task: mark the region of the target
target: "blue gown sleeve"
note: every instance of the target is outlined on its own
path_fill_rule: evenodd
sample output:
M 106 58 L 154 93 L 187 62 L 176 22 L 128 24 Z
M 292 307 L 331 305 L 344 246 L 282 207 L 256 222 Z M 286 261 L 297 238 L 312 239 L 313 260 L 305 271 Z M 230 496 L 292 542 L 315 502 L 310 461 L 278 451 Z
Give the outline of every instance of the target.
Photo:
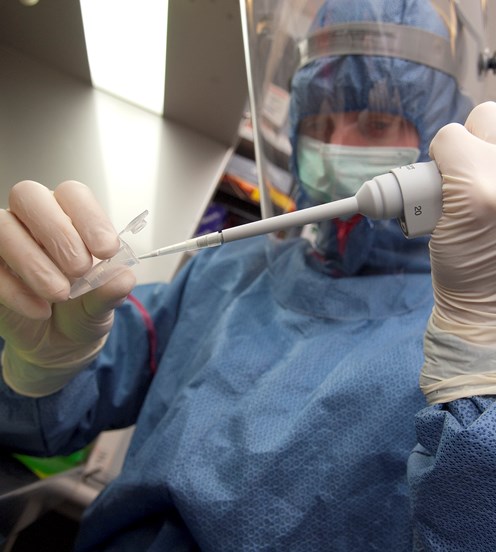
M 424 409 L 417 415 L 416 422 L 417 437 L 419 443 L 410 456 L 408 470 L 414 528 L 415 552 L 495 552 L 496 543 L 496 396 L 463 398 L 443 405 L 435 405 Z
M 151 284 L 137 287 L 130 298 L 116 311 L 114 324 L 107 343 L 97 359 L 64 387 L 61 391 L 46 397 L 34 399 L 15 394 L 0 378 L 0 447 L 7 450 L 40 456 L 49 456 L 69 453 L 85 446 L 104 430 L 126 427 L 135 422 L 153 377 L 153 368 L 164 349 L 175 322 L 183 289 L 188 279 L 190 267 L 186 267 L 172 284 Z

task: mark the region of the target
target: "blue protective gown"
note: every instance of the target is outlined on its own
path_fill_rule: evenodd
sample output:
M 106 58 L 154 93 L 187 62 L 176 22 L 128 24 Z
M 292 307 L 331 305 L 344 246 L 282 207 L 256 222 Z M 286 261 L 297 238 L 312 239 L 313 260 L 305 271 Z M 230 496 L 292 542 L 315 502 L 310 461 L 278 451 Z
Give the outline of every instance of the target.
M 303 239 L 275 243 L 266 238 L 250 239 L 202 252 L 169 284 L 139 286 L 134 293 L 153 321 L 157 339 L 155 376 L 150 373 L 149 335 L 141 310 L 130 300 L 117 310 L 114 328 L 101 356 L 57 394 L 36 400 L 18 396 L 2 383 L 0 391 L 0 441 L 2 446 L 35 454 L 59 454 L 84 446 L 102 430 L 138 423 L 122 473 L 97 499 L 85 516 L 77 546 L 78 551 L 308 551 L 411 551 L 412 543 L 406 463 L 416 443 L 414 416 L 426 404 L 417 384 L 422 360 L 422 336 L 433 304 L 425 241 L 419 247 L 399 236 L 396 259 L 409 259 L 394 274 L 380 273 L 371 266 L 359 276 L 331 277 Z M 380 240 L 369 258 L 388 260 L 392 254 Z
M 419 411 L 416 421 L 419 443 L 409 459 L 408 468 L 414 526 L 414 552 L 492 552 L 496 551 L 496 406 L 495 397 L 487 396 L 460 399 L 444 405 L 436 405 Z

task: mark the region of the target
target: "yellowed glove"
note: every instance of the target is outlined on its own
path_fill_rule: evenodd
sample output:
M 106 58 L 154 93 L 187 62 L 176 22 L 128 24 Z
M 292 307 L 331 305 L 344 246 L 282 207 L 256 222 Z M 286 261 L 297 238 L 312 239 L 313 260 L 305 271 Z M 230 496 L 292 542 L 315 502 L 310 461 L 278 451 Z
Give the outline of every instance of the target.
M 68 300 L 70 281 L 86 273 L 93 264 L 93 256 L 102 259 L 111 257 L 120 248 L 117 234 L 90 190 L 81 183 L 69 181 L 59 185 L 53 193 L 39 183 L 24 180 L 13 187 L 9 200 L 9 210 L 0 210 L 0 336 L 6 341 L 2 356 L 2 373 L 5 382 L 18 393 L 36 397 L 52 393 L 60 389 L 81 369 L 94 359 L 103 346 L 113 321 L 113 309 L 125 299 L 135 284 L 134 275 L 129 271 L 125 271 L 102 287 L 74 300 Z
M 430 247 L 435 304 L 426 334 L 424 344 L 425 362 L 421 377 L 421 387 L 430 402 L 443 402 L 466 396 L 496 393 L 496 150 L 496 103 L 488 102 L 475 107 L 464 125 L 450 124 L 440 130 L 431 143 L 430 155 L 436 162 L 443 177 L 443 212 L 430 241 Z

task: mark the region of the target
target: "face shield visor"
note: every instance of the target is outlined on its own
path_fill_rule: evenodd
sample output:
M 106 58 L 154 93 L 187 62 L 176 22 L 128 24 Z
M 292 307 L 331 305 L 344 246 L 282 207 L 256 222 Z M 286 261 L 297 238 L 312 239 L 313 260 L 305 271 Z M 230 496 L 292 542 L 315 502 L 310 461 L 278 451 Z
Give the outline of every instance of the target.
M 428 147 L 437 130 L 449 122 L 463 122 L 474 104 L 484 99 L 484 82 L 490 63 L 485 37 L 489 34 L 485 26 L 488 19 L 486 2 L 458 2 L 450 0 L 372 0 L 357 2 L 346 0 L 241 0 L 250 97 L 250 103 L 262 212 L 264 218 L 295 209 L 353 196 L 364 181 L 398 166 L 428 159 Z M 277 177 L 281 170 L 292 176 L 292 189 L 282 188 Z

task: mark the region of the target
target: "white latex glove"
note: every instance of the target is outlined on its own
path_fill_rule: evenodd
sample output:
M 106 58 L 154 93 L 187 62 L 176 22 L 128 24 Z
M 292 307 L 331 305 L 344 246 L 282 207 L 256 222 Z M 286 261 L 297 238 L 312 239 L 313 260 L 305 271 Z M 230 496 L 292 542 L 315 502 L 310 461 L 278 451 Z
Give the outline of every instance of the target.
M 2 357 L 3 380 L 18 393 L 35 397 L 50 394 L 60 389 L 81 369 L 94 359 L 103 346 L 113 321 L 113 309 L 124 301 L 135 283 L 134 275 L 128 269 L 102 287 L 73 300 L 68 300 L 70 281 L 85 274 L 93 264 L 93 256 L 102 259 L 111 257 L 120 248 L 117 234 L 88 187 L 76 181 L 63 182 L 52 192 L 42 185 L 32 181 L 23 181 L 13 187 L 10 194 L 8 210 L 0 210 L 0 335 L 6 341 Z
M 430 246 L 435 305 L 426 334 L 424 346 L 425 362 L 421 377 L 421 386 L 430 402 L 444 402 L 462 397 L 480 394 L 496 394 L 496 151 L 496 103 L 488 102 L 475 107 L 464 125 L 450 124 L 440 130 L 431 143 L 430 155 L 436 162 L 443 177 L 443 213 L 432 235 Z

